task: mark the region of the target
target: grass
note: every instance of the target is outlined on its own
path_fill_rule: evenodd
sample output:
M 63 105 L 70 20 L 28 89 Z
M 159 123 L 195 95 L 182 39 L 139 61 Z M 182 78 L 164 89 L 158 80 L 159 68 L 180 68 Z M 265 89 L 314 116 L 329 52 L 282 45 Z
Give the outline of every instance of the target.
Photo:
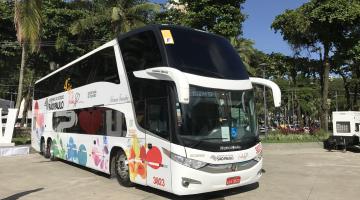
M 312 134 L 305 133 L 297 134 L 286 134 L 282 133 L 279 131 L 275 131 L 269 132 L 268 136 L 267 137 L 263 136 L 261 137 L 261 141 L 264 143 L 295 143 L 316 142 L 321 142 L 329 137 L 329 133 L 326 132 L 322 130 L 320 130 Z M 24 136 L 13 138 L 12 141 L 16 145 L 20 145 L 31 144 L 31 139 L 29 134 L 28 136 Z
M 314 142 L 321 142 L 329 137 L 329 133 L 322 130 L 320 130 L 312 134 L 305 133 L 299 134 L 286 134 L 282 133 L 279 131 L 273 131 L 269 133 L 267 137 L 263 136 L 261 139 L 262 142 L 267 143 L 295 143 Z
M 15 138 L 12 138 L 12 142 L 16 144 L 14 145 L 21 145 L 30 144 L 31 142 L 31 138 L 29 137 L 19 137 Z

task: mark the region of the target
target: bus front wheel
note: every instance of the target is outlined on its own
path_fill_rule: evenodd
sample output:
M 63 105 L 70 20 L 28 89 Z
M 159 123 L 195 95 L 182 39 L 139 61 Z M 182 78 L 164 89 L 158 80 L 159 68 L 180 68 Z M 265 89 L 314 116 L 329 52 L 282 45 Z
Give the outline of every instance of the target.
M 127 162 L 127 157 L 124 152 L 120 151 L 118 151 L 115 156 L 112 157 L 113 160 L 114 158 L 115 166 L 115 170 L 114 170 L 116 177 L 118 181 L 122 186 L 129 187 L 133 186 L 133 184 L 130 180 L 129 169 Z

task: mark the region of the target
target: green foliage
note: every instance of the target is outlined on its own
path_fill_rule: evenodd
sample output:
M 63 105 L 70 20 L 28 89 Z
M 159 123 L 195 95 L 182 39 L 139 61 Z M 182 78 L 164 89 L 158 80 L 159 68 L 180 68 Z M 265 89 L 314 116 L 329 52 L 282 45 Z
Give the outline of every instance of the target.
M 311 1 L 294 10 L 288 10 L 284 13 L 277 16 L 272 24 L 272 28 L 276 31 L 280 31 L 284 38 L 286 40 L 291 44 L 298 47 L 301 46 L 315 46 L 319 43 L 332 45 L 342 37 L 350 34 L 354 34 L 353 31 L 360 19 L 360 2 L 357 0 L 329 0 L 325 1 L 321 0 L 311 0 Z
M 31 140 L 30 136 L 26 137 L 22 137 L 12 138 L 12 142 L 16 144 L 14 145 L 22 145 L 31 144 Z
M 73 35 L 88 33 L 92 31 L 104 26 L 105 24 L 108 30 L 112 26 L 112 31 L 105 31 L 111 35 L 109 35 L 111 39 L 120 33 L 124 33 L 136 28 L 143 26 L 150 21 L 153 17 L 155 13 L 160 11 L 160 5 L 141 0 L 121 0 L 107 1 L 95 0 L 92 4 L 92 12 L 87 13 L 87 15 L 81 19 L 76 21 L 71 25 L 70 30 Z
M 44 22 L 42 39 L 44 44 L 41 49 L 41 53 L 37 58 L 42 62 L 37 64 L 36 68 L 41 74 L 49 72 L 49 63 L 53 62 L 60 66 L 64 65 L 82 55 L 94 47 L 85 40 L 94 40 L 96 36 L 97 32 L 90 34 L 86 37 L 72 35 L 69 29 L 70 25 L 75 21 L 80 19 L 90 12 L 76 7 L 70 3 L 66 3 L 60 0 L 53 0 L 48 2 L 44 2 L 43 9 Z
M 15 1 L 15 9 L 14 20 L 15 26 L 17 33 L 16 33 L 18 40 L 21 44 L 25 43 L 29 43 L 28 44 L 32 52 L 39 50 L 40 42 L 39 44 L 40 39 L 42 20 L 41 10 L 42 0 L 28 0 L 26 1 Z
M 331 52 L 335 55 L 343 51 L 342 47 L 346 42 L 347 44 L 350 37 L 353 42 L 353 38 L 357 38 L 359 41 L 360 28 L 359 30 L 360 14 L 360 1 L 356 0 L 312 0 L 309 2 L 304 4 L 297 9 L 289 10 L 282 14 L 276 17 L 271 27 L 277 32 L 278 30 L 283 36 L 284 40 L 287 40 L 295 49 L 306 48 L 319 52 L 322 57 L 322 65 L 319 71 L 320 73 L 322 98 L 321 103 L 321 113 L 322 127 L 327 129 L 327 122 L 329 107 L 328 103 L 329 77 Z
M 269 133 L 267 137 L 263 137 L 261 140 L 262 142 L 267 143 L 292 143 L 311 142 L 321 142 L 328 138 L 329 137 L 329 133 L 323 130 L 319 130 L 312 135 L 308 134 L 286 134 L 288 135 L 283 134 L 279 131 L 274 131 Z
M 253 47 L 254 43 L 253 41 L 246 39 L 240 39 L 235 37 L 231 37 L 230 40 L 230 41 L 233 46 L 237 51 L 241 58 L 249 74 L 255 74 L 255 70 L 251 65 L 252 58 L 255 54 L 256 53 L 256 49 Z
M 222 1 L 212 0 L 201 0 L 197 1 L 185 0 L 179 0 L 179 4 L 171 0 L 172 8 L 163 12 L 158 15 L 156 19 L 158 23 L 173 24 L 182 25 L 194 28 L 208 31 L 214 33 L 219 34 L 227 38 L 236 37 L 242 34 L 241 25 L 245 19 L 245 15 L 241 13 L 241 6 L 246 0 L 226 0 Z
M 17 85 L 17 66 L 19 62 L 21 50 L 18 44 L 14 27 L 13 18 L 14 20 L 14 3 L 7 1 L 0 1 L 0 71 L 3 73 L 0 73 L 0 98 L 4 98 L 9 99 L 15 97 L 11 97 L 9 92 L 15 92 L 15 87 L 9 87 L 4 85 Z

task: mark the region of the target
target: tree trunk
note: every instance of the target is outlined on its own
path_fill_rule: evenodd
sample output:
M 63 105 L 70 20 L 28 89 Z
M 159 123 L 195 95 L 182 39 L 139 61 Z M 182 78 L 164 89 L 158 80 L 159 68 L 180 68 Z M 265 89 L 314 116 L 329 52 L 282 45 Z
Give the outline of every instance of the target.
M 31 91 L 29 88 L 28 91 L 26 95 L 24 103 L 24 107 L 22 115 L 21 124 L 20 126 L 23 127 L 26 122 L 27 124 L 27 114 L 28 112 L 31 99 Z
M 324 44 L 324 49 L 323 70 L 321 88 L 322 91 L 321 108 L 320 118 L 321 122 L 321 128 L 325 130 L 326 131 L 328 131 L 328 114 L 329 110 L 328 99 L 329 79 L 330 64 L 329 61 L 329 46 L 328 44 Z
M 353 77 L 355 77 L 355 86 L 353 102 L 353 109 L 357 111 L 360 110 L 360 106 L 358 104 L 358 100 L 357 102 L 358 98 L 359 92 L 358 92 L 360 88 L 360 69 L 358 65 L 357 64 L 354 68 Z
M 19 109 L 22 99 L 23 84 L 24 74 L 24 69 L 26 64 L 27 58 L 27 45 L 25 41 L 22 46 L 22 51 L 21 64 L 19 74 L 19 80 L 17 96 L 16 104 L 15 108 Z
M 347 79 L 345 75 L 346 74 L 344 74 L 340 72 L 341 73 L 339 73 L 343 80 L 345 92 L 346 103 L 345 110 L 351 110 L 351 104 L 350 89 L 350 83 Z

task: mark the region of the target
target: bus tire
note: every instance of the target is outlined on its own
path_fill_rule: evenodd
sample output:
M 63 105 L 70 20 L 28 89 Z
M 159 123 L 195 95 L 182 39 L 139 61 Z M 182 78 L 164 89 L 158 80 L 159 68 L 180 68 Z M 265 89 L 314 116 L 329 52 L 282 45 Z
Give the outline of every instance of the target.
M 49 139 L 47 144 L 46 153 L 46 158 L 50 158 L 50 160 L 54 161 L 55 159 L 55 157 L 52 150 L 52 141 L 53 140 Z
M 45 142 L 43 138 L 42 137 L 40 144 L 40 154 L 44 156 L 45 158 L 45 151 L 46 147 L 45 146 Z
M 130 187 L 134 185 L 130 180 L 129 168 L 127 162 L 127 158 L 126 154 L 122 151 L 117 151 L 115 155 L 112 158 L 115 164 L 115 170 L 114 168 L 115 175 L 120 185 L 124 186 L 125 187 Z

